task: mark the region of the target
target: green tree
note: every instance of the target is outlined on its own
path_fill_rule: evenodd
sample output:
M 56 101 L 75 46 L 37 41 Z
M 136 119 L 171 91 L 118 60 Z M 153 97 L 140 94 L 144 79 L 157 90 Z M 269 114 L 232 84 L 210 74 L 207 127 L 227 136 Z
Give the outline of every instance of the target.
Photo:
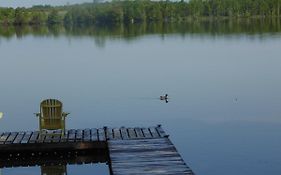
M 62 23 L 62 17 L 60 16 L 58 11 L 54 9 L 55 10 L 52 10 L 48 16 L 47 23 L 50 24 L 58 24 Z
M 196 17 L 202 16 L 204 7 L 203 1 L 201 0 L 190 0 L 189 3 L 189 7 L 190 15 Z
M 47 17 L 45 13 L 43 12 L 34 12 L 31 14 L 31 18 L 29 22 L 31 24 L 35 24 L 37 25 L 46 23 Z
M 146 8 L 145 12 L 147 17 L 145 18 L 149 21 L 159 21 L 163 19 L 162 17 L 163 17 L 161 10 L 161 7 L 159 3 L 158 3 L 154 5 L 148 5 Z
M 14 9 L 10 8 L 0 8 L 0 23 L 5 24 L 3 25 L 7 25 L 10 24 L 14 22 L 14 18 L 15 14 L 14 13 Z
M 15 13 L 15 17 L 14 24 L 19 25 L 28 24 L 29 20 L 29 12 L 24 8 L 16 8 Z

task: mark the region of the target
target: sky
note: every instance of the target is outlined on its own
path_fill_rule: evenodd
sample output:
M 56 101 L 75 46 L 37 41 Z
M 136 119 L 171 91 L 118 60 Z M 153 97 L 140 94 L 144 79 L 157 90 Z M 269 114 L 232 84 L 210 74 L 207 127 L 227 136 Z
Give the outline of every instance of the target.
M 89 2 L 93 2 L 93 0 L 0 0 L 0 7 L 30 7 L 34 5 L 66 5 L 68 3 L 72 4 L 79 3 Z

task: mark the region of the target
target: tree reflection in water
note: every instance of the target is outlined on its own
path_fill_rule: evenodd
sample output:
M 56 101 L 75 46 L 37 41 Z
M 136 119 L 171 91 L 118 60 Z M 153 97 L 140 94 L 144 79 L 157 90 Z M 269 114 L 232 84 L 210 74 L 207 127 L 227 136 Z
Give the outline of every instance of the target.
M 72 25 L 68 26 L 60 25 L 53 25 L 49 26 L 45 25 L 23 26 L 0 26 L 0 38 L 6 38 L 8 39 L 15 36 L 20 39 L 25 36 L 31 35 L 37 37 L 47 36 L 58 37 L 62 36 L 71 37 L 83 37 L 81 36 L 93 37 L 96 45 L 103 48 L 107 39 L 112 40 L 121 39 L 129 42 L 147 34 L 157 34 L 164 38 L 166 34 L 181 34 L 182 38 L 188 35 L 198 35 L 208 37 L 243 35 L 247 34 L 247 36 L 255 35 L 264 33 L 277 34 L 281 32 L 281 18 L 259 18 L 249 19 L 245 19 L 240 19 L 200 20 L 193 20 L 189 22 L 165 23 L 166 22 L 156 23 L 148 23 L 126 24 L 104 25 Z

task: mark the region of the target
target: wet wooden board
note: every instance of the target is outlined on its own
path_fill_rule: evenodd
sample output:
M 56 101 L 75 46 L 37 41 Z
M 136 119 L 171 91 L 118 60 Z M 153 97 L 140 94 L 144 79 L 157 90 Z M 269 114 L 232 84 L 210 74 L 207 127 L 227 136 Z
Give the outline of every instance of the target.
M 53 131 L 52 131 L 48 134 L 46 134 L 46 136 L 43 142 L 46 143 L 50 143 L 54 135 L 53 136 Z
M 164 131 L 161 126 L 162 125 L 157 125 L 159 126 L 155 128 L 157 131 L 160 137 L 168 137 L 168 136 Z
M 142 132 L 143 132 L 145 138 L 152 138 L 152 136 L 148 128 L 142 128 Z
M 9 136 L 5 142 L 5 144 L 9 144 L 13 143 L 13 142 L 18 134 L 18 132 L 12 132 Z
M 114 137 L 112 138 L 117 139 L 119 140 L 122 139 L 121 134 L 121 133 L 120 129 L 115 128 L 114 130 L 113 128 L 113 133 Z
M 134 139 L 138 138 L 136 137 L 136 133 L 134 129 L 135 128 L 129 128 L 127 129 L 129 134 L 129 138 Z
M 29 131 L 27 132 L 26 132 L 22 140 L 21 141 L 22 144 L 24 144 L 28 143 L 30 138 L 32 134 L 32 133 L 33 132 Z
M 141 128 L 135 128 L 135 131 L 138 139 L 139 137 L 140 139 L 144 138 L 143 132 L 142 132 Z
M 154 127 L 150 127 L 149 129 L 151 134 L 153 138 L 156 138 L 160 136 L 157 131 Z
M 193 175 L 192 170 L 188 167 L 179 154 L 174 146 L 168 138 L 156 138 L 152 139 L 142 139 L 120 140 L 109 140 L 108 143 L 110 159 L 110 167 L 112 175 Z
M 75 136 L 77 131 L 73 129 L 70 129 L 68 133 L 68 141 L 71 142 L 75 142 Z
M 100 141 L 106 141 L 106 133 L 105 135 L 106 131 L 106 130 L 101 128 L 99 129 L 98 130 L 98 136 Z
M 128 133 L 127 128 L 122 127 L 121 129 L 120 127 L 121 137 L 123 139 L 129 139 L 129 137 Z
M 54 135 L 51 141 L 52 142 L 56 143 L 59 142 L 60 142 L 62 134 L 61 135 L 61 131 L 54 131 Z
M 37 140 L 39 136 L 39 131 L 34 131 L 36 132 L 33 132 L 30 138 L 29 143 L 36 143 Z
M 83 141 L 87 141 L 86 142 L 91 140 L 91 136 L 90 133 L 91 135 L 91 130 L 89 129 L 84 129 L 83 134 L 84 134 L 83 137 Z
M 99 140 L 98 137 L 98 129 L 91 129 L 91 141 L 98 141 Z
M 2 134 L 0 138 L 0 144 L 5 144 L 5 142 L 11 133 L 10 132 L 6 132 Z
M 111 128 L 106 128 L 106 138 L 109 139 L 113 139 L 113 129 Z
M 82 141 L 83 139 L 83 130 L 79 129 L 78 129 L 76 133 L 76 141 Z
M 25 134 L 25 132 L 19 132 L 17 136 L 13 142 L 13 144 L 17 144 L 20 143 L 23 138 Z

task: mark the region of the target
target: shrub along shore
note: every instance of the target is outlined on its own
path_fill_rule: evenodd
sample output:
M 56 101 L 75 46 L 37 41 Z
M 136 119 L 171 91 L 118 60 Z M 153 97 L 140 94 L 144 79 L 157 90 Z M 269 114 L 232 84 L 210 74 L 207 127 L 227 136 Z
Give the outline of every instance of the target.
M 196 19 L 214 19 L 237 18 L 251 18 L 280 17 L 281 7 L 280 9 L 281 0 L 207 0 L 171 1 L 152 1 L 148 0 L 120 1 L 116 1 L 99 3 L 88 3 L 73 5 L 59 6 L 53 7 L 48 5 L 40 6 L 34 6 L 30 8 L 6 8 L 0 7 L 0 25 L 35 25 L 46 24 L 50 25 L 57 24 L 102 24 L 125 23 L 152 22 L 163 22 L 188 21 Z

